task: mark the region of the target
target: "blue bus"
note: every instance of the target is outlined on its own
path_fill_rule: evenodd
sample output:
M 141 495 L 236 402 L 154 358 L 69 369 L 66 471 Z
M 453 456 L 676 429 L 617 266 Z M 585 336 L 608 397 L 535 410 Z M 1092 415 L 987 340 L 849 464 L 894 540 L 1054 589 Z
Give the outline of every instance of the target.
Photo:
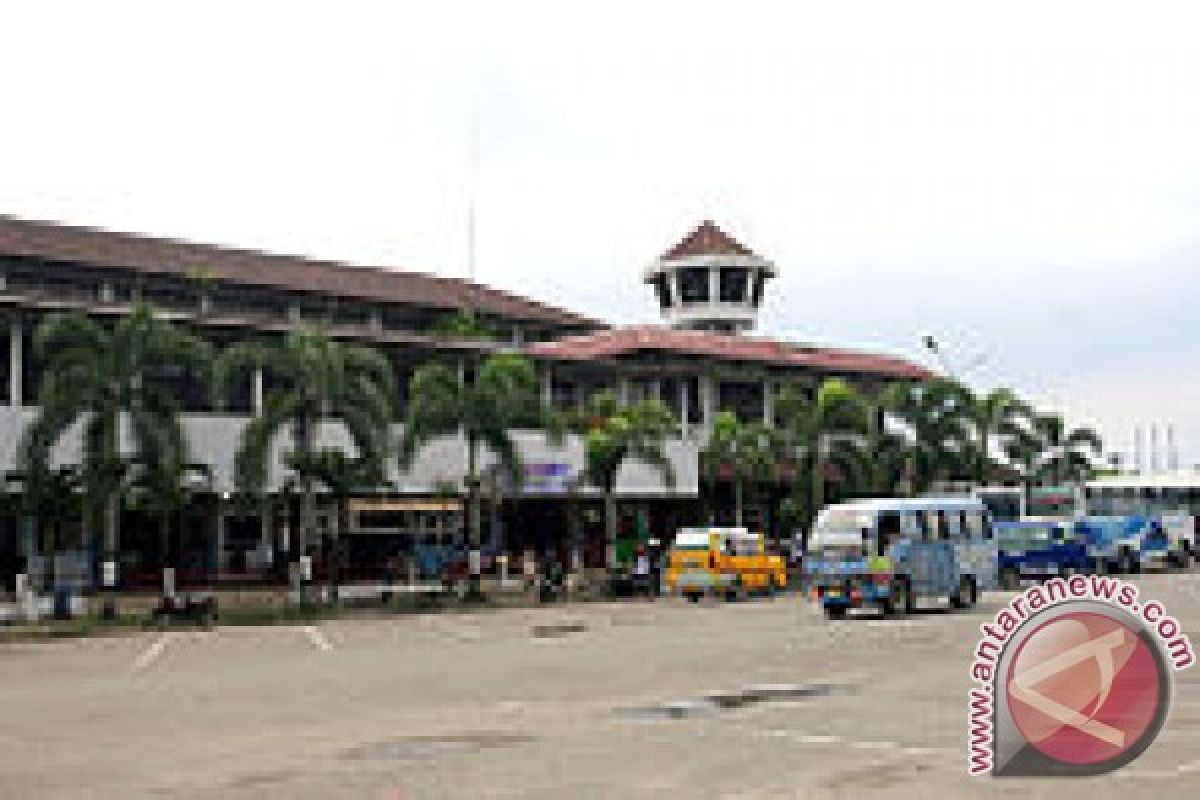
M 1073 523 L 1056 520 L 1026 520 L 995 523 L 998 554 L 998 572 L 1000 585 L 1007 589 L 1017 589 L 1023 579 L 1043 580 L 1056 576 L 1066 577 L 1077 573 L 1090 571 L 1092 564 L 1086 540 Z
M 1161 523 L 1146 515 L 1126 515 L 1122 516 L 1086 516 L 1074 521 L 1075 532 L 1086 544 L 1092 570 L 1098 574 L 1131 574 L 1140 571 L 1143 565 L 1152 558 L 1151 554 L 1157 551 L 1166 551 L 1169 541 Z
M 911 613 L 920 599 L 947 598 L 953 607 L 963 608 L 975 604 L 979 591 L 994 588 L 996 581 L 996 547 L 990 517 L 984 504 L 976 497 L 929 497 L 925 498 L 880 498 L 830 505 L 819 514 L 807 543 L 804 573 L 810 593 L 831 619 L 841 617 L 852 608 L 876 608 L 886 615 L 900 611 Z

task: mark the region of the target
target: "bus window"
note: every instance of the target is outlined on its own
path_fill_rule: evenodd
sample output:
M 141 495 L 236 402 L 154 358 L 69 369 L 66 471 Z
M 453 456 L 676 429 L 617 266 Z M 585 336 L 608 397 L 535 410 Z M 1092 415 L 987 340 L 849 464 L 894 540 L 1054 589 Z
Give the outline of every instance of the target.
M 886 554 L 887 549 L 901 534 L 901 518 L 899 514 L 893 513 L 884 513 L 879 518 L 878 526 L 879 528 L 879 535 L 877 540 L 879 550 L 878 555 L 882 556 Z
M 947 513 L 943 510 L 938 510 L 934 519 L 936 530 L 935 528 L 933 539 L 940 541 L 946 541 L 950 539 L 950 527 Z
M 961 541 L 964 537 L 966 527 L 965 522 L 965 513 L 961 511 L 956 512 L 950 512 L 946 515 L 949 528 L 948 534 L 951 541 Z
M 926 511 L 917 511 L 915 515 L 920 537 L 922 541 L 928 542 L 933 539 L 929 517 Z
M 973 539 L 991 539 L 991 534 L 990 527 L 987 523 L 986 514 L 979 511 L 972 511 L 965 514 L 967 526 L 966 534 Z

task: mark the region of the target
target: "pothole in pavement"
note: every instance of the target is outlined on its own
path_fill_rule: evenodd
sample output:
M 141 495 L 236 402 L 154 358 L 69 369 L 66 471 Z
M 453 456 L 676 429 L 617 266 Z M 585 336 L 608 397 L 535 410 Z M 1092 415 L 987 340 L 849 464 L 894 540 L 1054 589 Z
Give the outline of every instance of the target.
M 585 632 L 589 629 L 586 624 L 580 621 L 564 621 L 560 622 L 537 624 L 531 627 L 531 635 L 536 638 L 547 638 Z
M 395 760 L 429 758 L 442 754 L 470 752 L 513 746 L 534 741 L 533 737 L 522 734 L 486 731 L 461 734 L 432 736 L 410 736 L 365 743 L 345 751 L 343 757 L 358 760 Z
M 707 692 L 699 698 L 618 709 L 617 714 L 636 717 L 653 717 L 677 719 L 728 710 L 734 710 L 754 705 L 773 702 L 788 702 L 828 696 L 838 690 L 849 690 L 848 686 L 836 684 L 761 684 L 738 689 Z

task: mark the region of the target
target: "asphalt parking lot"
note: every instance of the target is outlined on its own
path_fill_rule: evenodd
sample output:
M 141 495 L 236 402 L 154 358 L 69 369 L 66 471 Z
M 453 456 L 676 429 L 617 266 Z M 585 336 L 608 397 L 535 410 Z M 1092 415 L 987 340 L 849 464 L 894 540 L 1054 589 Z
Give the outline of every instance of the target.
M 1062 781 L 971 779 L 966 776 L 965 711 L 969 662 L 981 625 L 1005 598 L 991 593 L 968 612 L 927 611 L 904 619 L 827 621 L 808 603 L 794 596 L 732 604 L 667 601 L 577 605 L 330 622 L 315 626 L 243 628 L 3 645 L 0 659 L 0 798 L 535 798 L 1052 797 L 1065 791 Z M 1152 748 L 1126 769 L 1107 777 L 1070 781 L 1070 789 L 1092 797 L 1200 797 L 1200 667 L 1177 674 L 1172 716 Z M 1200 608 L 1200 574 L 1140 577 L 1143 596 L 1159 598 L 1196 640 Z

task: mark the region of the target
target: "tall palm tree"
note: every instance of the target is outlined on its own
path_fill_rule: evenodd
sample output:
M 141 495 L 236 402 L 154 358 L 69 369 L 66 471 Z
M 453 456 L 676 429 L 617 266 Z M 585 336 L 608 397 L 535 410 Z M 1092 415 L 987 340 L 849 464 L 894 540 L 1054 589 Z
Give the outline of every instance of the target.
M 315 535 L 318 439 L 321 427 L 340 424 L 349 436 L 357 458 L 382 472 L 391 451 L 391 423 L 395 400 L 395 379 L 390 361 L 372 348 L 340 342 L 317 330 L 298 329 L 271 343 L 242 343 L 228 348 L 216 359 L 213 386 L 218 402 L 223 400 L 232 377 L 253 369 L 262 369 L 265 378 L 273 378 L 260 411 L 244 430 L 235 461 L 235 477 L 239 490 L 251 496 L 261 496 L 266 485 L 272 445 L 279 433 L 290 428 L 293 449 L 285 457 L 296 473 L 301 506 L 296 551 L 297 558 L 307 556 Z
M 887 417 L 899 426 L 906 443 L 905 478 L 909 491 L 919 493 L 927 490 L 938 481 L 961 480 L 969 477 L 972 454 L 972 436 L 969 397 L 960 384 L 945 379 L 920 383 L 898 383 L 885 388 L 880 398 Z
M 1097 432 L 1087 427 L 1069 428 L 1061 415 L 1050 413 L 1036 415 L 1033 419 L 1031 428 L 1032 444 L 1035 448 L 1033 462 L 1033 477 L 1038 480 L 1055 484 L 1086 479 L 1094 471 L 1096 459 L 1102 454 L 1103 441 Z
M 966 402 L 964 410 L 974 438 L 971 456 L 974 468 L 973 478 L 979 485 L 986 485 L 992 482 L 998 466 L 992 454 L 998 450 L 1006 452 L 1008 443 L 1021 435 L 1022 422 L 1032 417 L 1032 409 L 1007 388 L 997 388 L 983 393 L 974 393 L 963 387 Z
M 186 462 L 187 445 L 179 418 L 179 407 L 170 390 L 154 379 L 168 370 L 186 366 L 204 374 L 210 361 L 206 344 L 154 314 L 152 307 L 140 303 L 126 316 L 107 327 L 79 312 L 51 315 L 36 328 L 34 350 L 46 366 L 39 397 L 39 414 L 25 433 L 19 453 L 25 472 L 45 470 L 53 447 L 76 422 L 83 424 L 82 476 L 86 489 L 103 513 L 104 617 L 116 615 L 115 574 L 119 542 L 119 514 L 123 490 L 128 484 L 130 460 L 121 453 L 122 419 L 127 420 L 135 457 L 146 453 Z
M 735 526 L 743 525 L 744 494 L 746 487 L 770 478 L 773 474 L 781 453 L 780 438 L 773 427 L 761 422 L 743 423 L 731 412 L 723 411 L 716 414 L 708 443 L 701 455 L 701 465 L 709 481 L 714 483 L 726 477 L 731 481 L 734 495 Z
M 841 379 L 832 378 L 824 380 L 810 398 L 789 388 L 781 393 L 776 404 L 782 423 L 783 447 L 791 453 L 797 464 L 795 506 L 802 519 L 811 520 L 824 504 L 825 485 L 832 472 L 846 479 L 863 463 L 862 453 L 869 422 L 867 405 L 857 391 Z
M 329 589 L 331 598 L 336 600 L 341 563 L 340 536 L 349 531 L 349 500 L 355 493 L 374 491 L 386 482 L 383 463 L 351 456 L 336 448 L 323 448 L 316 451 L 305 462 L 299 457 L 289 458 L 289 463 L 297 473 L 311 475 L 333 497 L 336 509 L 328 568 Z
M 531 361 L 517 354 L 499 353 L 482 359 L 470 380 L 451 365 L 434 362 L 415 369 L 410 386 L 409 409 L 400 448 L 400 466 L 408 468 L 421 448 L 439 438 L 460 434 L 465 438 L 467 463 L 464 479 L 468 503 L 468 546 L 470 550 L 467 598 L 475 601 L 482 597 L 479 552 L 481 545 L 480 458 L 485 450 L 491 453 L 517 485 L 523 479 L 523 467 L 512 433 L 513 429 L 542 427 L 548 424 L 548 412 L 543 407 L 536 371 Z
M 606 553 L 606 565 L 609 570 L 616 568 L 617 508 L 615 488 L 620 467 L 628 461 L 639 461 L 657 470 L 668 485 L 674 485 L 674 471 L 664 448 L 665 441 L 675 435 L 677 427 L 671 412 L 658 400 L 649 400 L 622 408 L 610 392 L 600 392 L 590 398 L 586 408 L 572 425 L 584 437 L 585 459 L 581 477 L 603 492 Z
M 149 449 L 137 462 L 128 498 L 131 507 L 150 513 L 157 518 L 159 557 L 161 565 L 167 567 L 169 560 L 172 518 L 179 509 L 186 505 L 193 492 L 187 485 L 189 479 L 200 478 L 206 485 L 211 479 L 211 470 L 208 465 L 199 463 L 186 463 L 179 458 L 186 453 L 161 453 Z

